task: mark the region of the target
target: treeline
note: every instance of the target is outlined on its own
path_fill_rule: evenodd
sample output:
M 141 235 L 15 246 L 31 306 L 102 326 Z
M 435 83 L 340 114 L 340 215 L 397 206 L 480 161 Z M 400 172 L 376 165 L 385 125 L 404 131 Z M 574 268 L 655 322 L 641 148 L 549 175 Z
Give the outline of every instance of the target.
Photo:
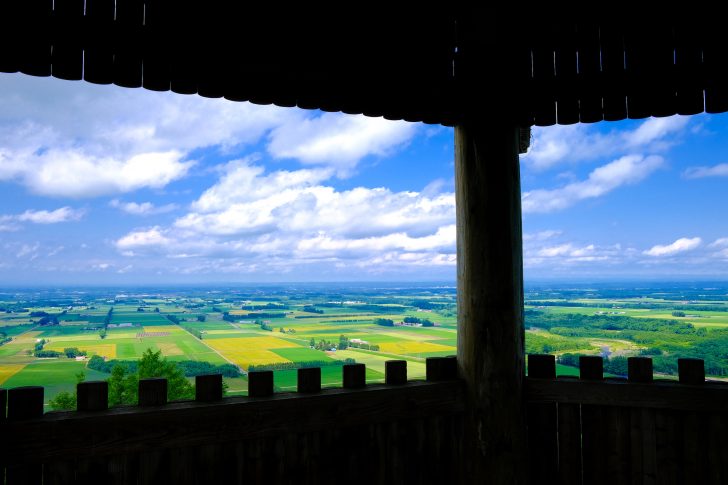
M 318 309 L 311 305 L 307 305 L 303 307 L 302 311 L 310 313 L 320 314 L 324 314 L 324 310 Z
M 356 363 L 355 359 L 349 358 L 342 360 L 317 361 L 297 362 L 285 362 L 266 364 L 254 365 L 250 365 L 248 370 L 249 372 L 256 371 L 265 371 L 272 370 L 270 371 L 293 370 L 303 368 L 328 367 L 333 366 L 342 366 L 346 364 L 354 364 Z
M 223 312 L 222 319 L 225 321 L 235 323 L 240 320 L 247 319 L 258 319 L 267 318 L 271 319 L 280 318 L 285 318 L 286 315 L 283 313 L 262 313 L 264 312 L 249 313 L 245 315 L 231 315 L 228 311 Z
M 378 313 L 385 313 L 394 314 L 403 313 L 406 311 L 406 307 L 396 306 L 391 306 L 372 304 L 360 304 L 356 305 L 352 305 L 348 306 L 349 308 L 364 311 Z
M 282 304 L 269 303 L 264 305 L 247 305 L 241 306 L 241 310 L 253 311 L 266 310 L 286 310 L 290 308 L 286 305 Z
M 192 377 L 200 375 L 219 373 L 226 377 L 240 377 L 241 373 L 237 366 L 230 364 L 215 365 L 208 362 L 186 360 L 184 361 L 175 361 L 169 363 L 180 369 L 185 377 Z M 115 367 L 119 366 L 127 373 L 136 373 L 138 369 L 138 361 L 122 360 L 113 359 L 106 361 L 98 355 L 94 355 L 88 362 L 88 367 L 94 370 L 106 373 L 112 373 Z
M 530 300 L 525 302 L 526 305 L 549 307 L 570 307 L 593 308 L 630 309 L 663 309 L 689 311 L 699 311 L 728 312 L 728 305 L 719 305 L 715 304 L 711 305 L 695 304 L 676 304 L 671 302 L 661 303 L 650 302 L 638 303 L 631 303 L 627 302 L 613 303 L 606 302 L 592 303 L 568 301 L 552 301 Z
M 418 323 L 422 325 L 424 327 L 430 327 L 434 326 L 434 323 L 428 319 L 421 319 L 417 317 L 413 317 L 409 316 L 403 319 L 404 324 L 405 323 L 413 323 L 417 324 Z

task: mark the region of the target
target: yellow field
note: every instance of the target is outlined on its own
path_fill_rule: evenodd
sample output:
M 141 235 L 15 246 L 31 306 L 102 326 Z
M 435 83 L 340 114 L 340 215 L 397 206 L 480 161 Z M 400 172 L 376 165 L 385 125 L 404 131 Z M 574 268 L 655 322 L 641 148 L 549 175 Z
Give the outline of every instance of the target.
M 185 330 L 176 325 L 163 325 L 159 326 L 142 326 L 144 333 L 153 333 L 168 332 L 174 334 L 185 333 Z
M 300 347 L 290 342 L 274 337 L 264 336 L 266 337 L 232 338 L 212 339 L 204 340 L 207 345 L 220 352 L 226 357 L 245 369 L 252 365 L 257 365 L 290 361 L 270 351 L 269 349 L 289 348 Z
M 230 313 L 228 314 L 234 315 L 238 315 L 238 316 L 242 315 L 246 315 L 250 313 L 249 311 L 243 310 L 232 310 L 228 312 Z
M 409 355 L 424 352 L 454 351 L 455 347 L 425 342 L 406 341 L 408 342 L 388 342 L 379 344 L 380 348 L 380 351 L 390 353 Z
M 174 343 L 161 342 L 156 344 L 159 348 L 164 356 L 171 356 L 184 355 L 184 352 Z
M 22 369 L 26 364 L 0 364 L 0 384 L 2 384 L 13 375 Z
M 79 350 L 86 351 L 89 357 L 94 354 L 111 359 L 116 358 L 116 344 L 110 343 L 99 343 L 101 344 L 83 345 L 78 346 Z M 52 350 L 60 352 L 63 352 L 65 348 L 70 347 L 68 343 L 68 339 L 64 338 L 64 341 L 60 343 L 51 343 L 43 347 L 48 350 Z

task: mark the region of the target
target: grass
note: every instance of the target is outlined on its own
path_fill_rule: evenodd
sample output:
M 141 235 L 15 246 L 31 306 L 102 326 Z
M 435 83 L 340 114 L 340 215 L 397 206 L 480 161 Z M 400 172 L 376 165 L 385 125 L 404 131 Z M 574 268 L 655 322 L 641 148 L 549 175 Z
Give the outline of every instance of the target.
M 101 373 L 85 367 L 85 363 L 63 358 L 61 359 L 43 359 L 29 364 L 6 380 L 2 387 L 11 388 L 25 386 L 43 386 L 45 390 L 45 403 L 63 390 L 71 392 L 75 389 L 76 374 L 84 371 L 87 380 L 102 380 L 108 378 L 107 374 Z
M 294 362 L 330 361 L 334 360 L 324 352 L 308 348 L 301 347 L 297 348 L 285 348 L 272 350 L 274 352 L 282 357 Z

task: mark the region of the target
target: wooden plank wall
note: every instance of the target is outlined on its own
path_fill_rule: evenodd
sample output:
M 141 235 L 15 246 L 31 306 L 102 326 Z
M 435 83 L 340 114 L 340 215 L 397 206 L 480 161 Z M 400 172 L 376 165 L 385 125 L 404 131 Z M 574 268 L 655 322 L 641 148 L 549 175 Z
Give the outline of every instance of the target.
M 344 366 L 347 389 L 320 389 L 320 373 L 308 368 L 299 375 L 299 393 L 272 394 L 271 372 L 251 373 L 251 397 L 222 398 L 222 380 L 217 376 L 198 376 L 195 402 L 166 403 L 166 382 L 156 379 L 140 381 L 140 406 L 107 409 L 107 383 L 83 383 L 79 385 L 79 411 L 43 413 L 43 387 L 18 388 L 0 392 L 0 402 L 7 397 L 8 413 L 0 418 L 0 472 L 6 472 L 6 484 L 33 484 L 102 483 L 106 484 L 279 483 L 460 483 L 464 402 L 462 382 L 456 379 L 457 367 L 454 357 L 427 359 L 427 381 L 406 381 L 406 364 L 400 360 L 388 366 L 390 384 L 365 386 L 361 365 Z
M 530 482 L 536 484 L 726 484 L 728 478 L 728 384 L 705 382 L 703 361 L 696 359 L 679 359 L 679 381 L 653 380 L 651 358 L 629 358 L 628 379 L 603 379 L 601 357 L 581 357 L 579 378 L 556 377 L 554 355 L 531 355 L 529 359 L 529 375 L 526 386 L 529 439 Z

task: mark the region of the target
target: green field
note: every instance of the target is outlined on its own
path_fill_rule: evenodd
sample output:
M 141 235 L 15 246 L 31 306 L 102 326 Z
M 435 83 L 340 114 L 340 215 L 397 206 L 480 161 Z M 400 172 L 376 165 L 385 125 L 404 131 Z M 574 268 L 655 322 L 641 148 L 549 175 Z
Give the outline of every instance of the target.
M 205 293 L 198 295 L 182 293 L 154 297 L 114 296 L 89 292 L 69 305 L 67 296 L 60 297 L 64 302 L 55 306 L 51 297 L 35 303 L 32 299 L 23 303 L 22 311 L 0 314 L 0 328 L 7 328 L 5 335 L 11 340 L 0 346 L 0 384 L 5 388 L 32 384 L 46 386 L 46 401 L 60 392 L 73 390 L 78 372 L 84 371 L 87 379 L 105 379 L 110 375 L 87 368 L 88 360 L 94 355 L 106 360 L 137 361 L 147 349 L 158 351 L 171 362 L 194 361 L 217 365 L 232 364 L 243 370 L 243 377 L 225 379 L 229 395 L 247 393 L 245 373 L 250 365 L 304 365 L 308 363 L 352 359 L 367 365 L 367 379 L 371 382 L 384 382 L 384 361 L 395 359 L 407 359 L 409 378 L 422 379 L 425 374 L 424 358 L 431 355 L 451 355 L 455 353 L 454 296 L 451 291 L 446 296 L 439 295 L 436 310 L 423 311 L 409 304 L 414 301 L 426 304 L 429 294 L 412 294 L 393 302 L 378 295 L 338 297 L 342 302 L 331 304 L 329 294 L 315 294 L 305 297 L 290 294 L 272 295 L 268 298 L 252 298 L 232 293 L 211 298 Z M 295 391 L 297 370 L 275 370 L 275 385 L 278 390 Z M 341 386 L 341 365 L 322 367 L 322 386 Z M 400 325 L 405 317 L 428 318 L 437 325 L 426 328 Z M 341 336 L 359 341 L 362 348 L 339 349 Z M 42 342 L 42 351 L 60 353 L 57 358 L 39 358 L 34 356 Z M 66 357 L 67 348 L 85 353 L 85 359 L 77 360 Z M 391 319 L 397 326 L 386 327 L 375 324 L 376 319 Z M 59 324 L 38 324 L 42 316 L 56 319 Z M 304 311 L 304 307 L 314 307 L 317 311 Z

